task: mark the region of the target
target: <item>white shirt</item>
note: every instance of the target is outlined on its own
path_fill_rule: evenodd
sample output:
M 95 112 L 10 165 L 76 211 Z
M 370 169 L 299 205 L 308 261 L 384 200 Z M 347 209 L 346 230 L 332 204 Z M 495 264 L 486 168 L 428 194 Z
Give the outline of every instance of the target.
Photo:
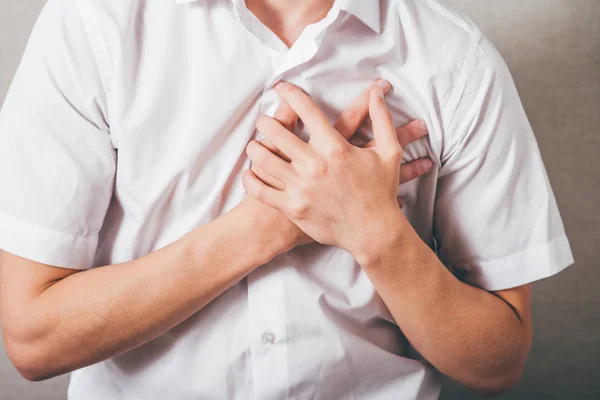
M 50 0 L 39 18 L 0 116 L 0 249 L 49 265 L 82 269 L 129 261 L 157 250 L 236 206 L 245 194 L 239 174 L 250 166 L 243 149 L 255 135 L 254 121 L 262 113 L 273 114 L 280 102 L 272 87 L 281 79 L 297 84 L 322 106 L 331 121 L 376 78 L 388 79 L 394 88 L 388 99 L 397 127 L 419 117 L 426 121 L 431 134 L 405 148 L 405 161 L 430 156 L 435 166 L 432 172 L 399 188 L 406 201 L 405 214 L 423 240 L 437 251 L 442 262 L 467 282 L 491 291 L 518 286 L 555 274 L 574 261 L 533 133 L 506 65 L 492 45 L 468 19 L 438 0 L 338 0 L 324 20 L 307 27 L 290 50 L 247 10 L 243 0 Z M 400 331 L 373 286 L 349 253 L 336 248 L 316 244 L 300 247 L 261 267 L 184 323 L 142 347 L 73 373 L 69 390 L 70 400 L 138 399 L 435 399 L 439 392 L 439 374 L 408 347 Z M 373 137 L 366 124 L 355 144 Z

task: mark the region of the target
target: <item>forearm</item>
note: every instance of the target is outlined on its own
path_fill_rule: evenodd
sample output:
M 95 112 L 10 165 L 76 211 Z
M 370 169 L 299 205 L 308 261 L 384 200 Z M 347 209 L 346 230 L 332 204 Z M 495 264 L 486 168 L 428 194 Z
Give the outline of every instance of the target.
M 131 262 L 103 267 L 73 274 L 57 282 L 30 301 L 22 315 L 13 317 L 21 320 L 10 325 L 19 327 L 19 332 L 10 332 L 11 346 L 24 365 L 25 373 L 33 379 L 41 379 L 60 374 L 95 363 L 137 347 L 159 336 L 194 314 L 257 267 L 276 255 L 276 243 L 247 216 L 236 210 L 194 231 L 167 247 Z
M 380 245 L 372 253 L 376 256 L 365 256 L 361 264 L 407 338 L 418 351 L 441 372 L 453 379 L 481 392 L 495 392 L 511 386 L 524 366 L 531 340 L 528 327 L 524 325 L 516 312 L 502 299 L 488 292 L 461 282 L 448 271 L 433 252 L 418 236 L 403 216 L 398 216 L 398 223 L 402 228 L 387 242 Z

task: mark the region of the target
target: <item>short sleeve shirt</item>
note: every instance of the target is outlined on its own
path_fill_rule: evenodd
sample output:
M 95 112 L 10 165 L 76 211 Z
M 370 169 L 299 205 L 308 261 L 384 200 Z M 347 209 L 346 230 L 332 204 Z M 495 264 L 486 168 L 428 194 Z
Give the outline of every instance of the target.
M 436 251 L 441 261 L 462 280 L 491 292 L 523 285 L 558 273 L 574 260 L 536 141 L 508 69 L 497 50 L 467 18 L 439 0 L 336 1 L 326 18 L 307 27 L 289 49 L 245 7 L 244 0 L 50 0 L 40 15 L 0 114 L 0 249 L 41 263 L 82 270 L 130 261 L 161 248 L 236 207 L 245 194 L 240 175 L 250 165 L 243 149 L 256 136 L 255 121 L 260 114 L 272 115 L 281 103 L 272 86 L 282 79 L 300 86 L 318 103 L 332 122 L 354 98 L 376 79 L 388 79 L 393 88 L 387 99 L 397 127 L 419 118 L 427 123 L 429 135 L 405 147 L 403 163 L 427 156 L 434 161 L 433 171 L 397 189 L 405 201 L 404 213 L 423 241 Z M 142 347 L 73 373 L 68 398 L 92 400 L 112 398 L 347 399 L 438 398 L 439 374 L 424 360 L 413 359 L 398 327 L 366 275 L 350 254 L 341 249 L 313 244 L 296 248 L 261 267 L 181 325 Z M 357 146 L 374 137 L 367 122 L 352 140 Z M 308 135 L 300 125 L 296 132 L 304 140 Z

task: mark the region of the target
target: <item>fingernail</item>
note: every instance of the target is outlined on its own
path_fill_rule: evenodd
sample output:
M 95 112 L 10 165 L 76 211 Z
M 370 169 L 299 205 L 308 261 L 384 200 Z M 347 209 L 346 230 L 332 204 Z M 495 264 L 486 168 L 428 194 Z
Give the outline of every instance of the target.
M 281 81 L 277 82 L 274 86 L 275 89 L 281 88 L 286 85 L 289 84 L 285 81 Z
M 386 80 L 380 79 L 377 82 L 377 86 L 387 93 L 391 88 L 391 84 Z
M 422 130 L 426 133 L 428 133 L 428 128 L 427 124 L 425 120 L 421 120 L 420 122 Z
M 424 168 L 428 170 L 432 168 L 433 166 L 433 162 L 429 159 L 424 159 L 422 162 Z

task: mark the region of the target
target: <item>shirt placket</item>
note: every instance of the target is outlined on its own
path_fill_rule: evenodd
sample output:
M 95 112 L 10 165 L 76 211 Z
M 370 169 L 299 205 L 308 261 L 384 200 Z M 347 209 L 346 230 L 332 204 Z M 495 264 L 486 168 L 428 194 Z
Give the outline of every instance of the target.
M 286 262 L 287 256 L 283 253 L 266 265 L 259 268 L 247 277 L 248 297 L 249 325 L 253 380 L 253 398 L 263 400 L 288 398 L 290 389 L 290 363 L 288 347 L 292 345 L 287 316 L 289 310 L 286 286 L 290 281 L 290 274 L 294 275 L 293 266 Z M 305 29 L 292 48 L 288 50 L 280 48 L 281 52 L 276 51 L 277 45 L 269 46 L 263 42 L 273 56 L 274 64 L 274 72 L 264 88 L 261 98 L 260 110 L 262 114 L 273 116 L 281 101 L 274 89 L 274 85 L 285 77 L 290 70 L 307 62 L 317 53 L 319 44 L 324 32 L 334 19 L 339 10 L 339 3 L 325 19 Z M 252 18 L 245 7 L 239 0 L 235 2 L 241 21 L 251 33 Z M 255 138 L 261 140 L 265 137 L 258 131 Z

